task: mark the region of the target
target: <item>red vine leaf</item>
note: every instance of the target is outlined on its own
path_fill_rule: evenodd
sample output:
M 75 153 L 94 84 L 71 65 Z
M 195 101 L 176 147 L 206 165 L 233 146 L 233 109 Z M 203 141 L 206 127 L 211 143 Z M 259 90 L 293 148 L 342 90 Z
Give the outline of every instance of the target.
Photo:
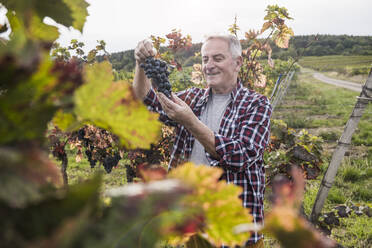
M 166 178 L 167 172 L 163 167 L 155 165 L 150 165 L 146 163 L 143 163 L 137 166 L 137 175 L 145 182 L 147 182 L 157 180 L 162 180 Z
M 262 27 L 261 30 L 261 34 L 265 32 L 267 29 L 272 28 L 273 25 L 272 22 L 268 21 L 269 22 L 265 22 Z
M 246 39 L 251 40 L 257 39 L 255 38 L 260 34 L 259 31 L 256 31 L 252 29 L 247 32 L 245 32 L 245 35 Z
M 263 47 L 265 50 L 267 54 L 268 58 L 268 63 L 271 68 L 274 68 L 274 62 L 271 57 L 272 55 L 272 49 L 269 43 L 266 43 Z
M 168 48 L 172 49 L 172 50 L 174 53 L 180 50 L 185 49 L 189 49 L 192 45 L 192 39 L 190 35 L 186 35 L 185 37 L 182 37 L 181 30 L 173 29 L 171 33 L 167 34 L 166 37 L 167 38 L 169 39 L 169 43 Z

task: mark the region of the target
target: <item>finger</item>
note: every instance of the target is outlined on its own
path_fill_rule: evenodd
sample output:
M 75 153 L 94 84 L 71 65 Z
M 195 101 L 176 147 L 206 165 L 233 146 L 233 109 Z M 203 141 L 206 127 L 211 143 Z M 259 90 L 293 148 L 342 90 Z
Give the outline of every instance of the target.
M 174 102 L 172 101 L 162 93 L 160 92 L 158 92 L 159 96 L 159 98 L 160 96 L 162 100 L 165 105 L 169 108 L 174 109 L 176 106 Z
M 164 111 L 165 111 L 166 106 L 165 105 L 162 100 L 163 99 L 158 98 L 160 99 L 158 99 L 161 106 Z
M 140 51 L 136 51 L 135 54 L 135 59 L 138 61 L 143 62 L 146 58 L 146 56 L 142 53 Z
M 150 52 L 145 45 L 145 43 L 143 43 L 139 48 L 139 52 L 145 56 L 145 58 L 152 56 Z
M 147 39 L 148 40 L 144 40 L 144 48 L 145 46 L 147 53 L 148 51 L 149 56 L 155 56 L 157 52 L 156 53 L 156 49 L 153 46 L 153 44 L 151 40 Z
M 174 101 L 174 102 L 179 104 L 183 102 L 177 95 L 172 92 L 171 91 L 171 95 Z
M 159 92 L 157 93 L 159 101 L 163 107 L 164 106 L 166 105 L 164 97 L 165 96 L 161 93 Z
M 171 95 L 174 103 L 178 104 L 176 105 L 182 105 L 180 106 L 184 105 L 188 105 L 186 103 L 175 94 L 172 92 L 171 91 Z
M 160 105 L 161 105 L 164 112 L 169 116 L 171 115 L 172 111 L 164 102 L 163 99 L 159 98 Z
M 140 41 L 137 45 L 135 49 L 135 52 L 134 52 L 136 60 L 142 62 L 149 56 L 148 53 L 146 53 L 144 45 L 144 41 Z

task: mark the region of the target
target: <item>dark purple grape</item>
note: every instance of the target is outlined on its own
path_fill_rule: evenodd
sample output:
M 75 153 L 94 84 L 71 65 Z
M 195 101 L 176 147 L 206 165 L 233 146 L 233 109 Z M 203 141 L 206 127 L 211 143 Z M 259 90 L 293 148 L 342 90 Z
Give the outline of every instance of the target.
M 85 131 L 83 128 L 79 130 L 78 133 L 78 139 L 80 140 L 84 140 L 85 135 Z
M 171 95 L 171 85 L 168 80 L 169 73 L 167 64 L 163 61 L 150 57 L 145 60 L 146 62 L 144 66 L 145 73 L 148 78 L 153 80 L 153 82 L 158 91 L 163 93 L 168 97 L 172 96 Z

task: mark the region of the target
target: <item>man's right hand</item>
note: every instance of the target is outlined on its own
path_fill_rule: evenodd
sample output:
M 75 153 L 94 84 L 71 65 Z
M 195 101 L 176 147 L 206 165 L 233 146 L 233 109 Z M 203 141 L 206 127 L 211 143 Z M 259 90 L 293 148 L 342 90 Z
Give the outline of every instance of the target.
M 156 51 L 152 44 L 151 40 L 147 39 L 140 41 L 137 45 L 135 49 L 134 54 L 136 61 L 138 64 L 143 63 L 147 57 L 154 56 L 156 55 Z
M 153 46 L 151 40 L 147 39 L 140 41 L 137 45 L 135 49 L 134 54 L 136 62 L 136 67 L 135 74 L 133 82 L 133 87 L 135 94 L 137 98 L 143 100 L 146 95 L 147 95 L 151 88 L 151 82 L 145 75 L 144 71 L 140 66 L 141 63 L 145 62 L 145 59 L 151 56 L 155 56 L 156 55 L 156 51 Z

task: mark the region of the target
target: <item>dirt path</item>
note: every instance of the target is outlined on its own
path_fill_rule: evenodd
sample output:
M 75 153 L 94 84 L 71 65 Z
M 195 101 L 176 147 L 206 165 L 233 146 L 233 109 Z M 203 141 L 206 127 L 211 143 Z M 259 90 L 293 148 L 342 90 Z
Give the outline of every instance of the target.
M 347 81 L 335 79 L 327 77 L 320 73 L 313 73 L 313 77 L 323 82 L 348 89 L 353 91 L 360 92 L 361 92 L 362 86 L 362 85 L 355 83 Z

